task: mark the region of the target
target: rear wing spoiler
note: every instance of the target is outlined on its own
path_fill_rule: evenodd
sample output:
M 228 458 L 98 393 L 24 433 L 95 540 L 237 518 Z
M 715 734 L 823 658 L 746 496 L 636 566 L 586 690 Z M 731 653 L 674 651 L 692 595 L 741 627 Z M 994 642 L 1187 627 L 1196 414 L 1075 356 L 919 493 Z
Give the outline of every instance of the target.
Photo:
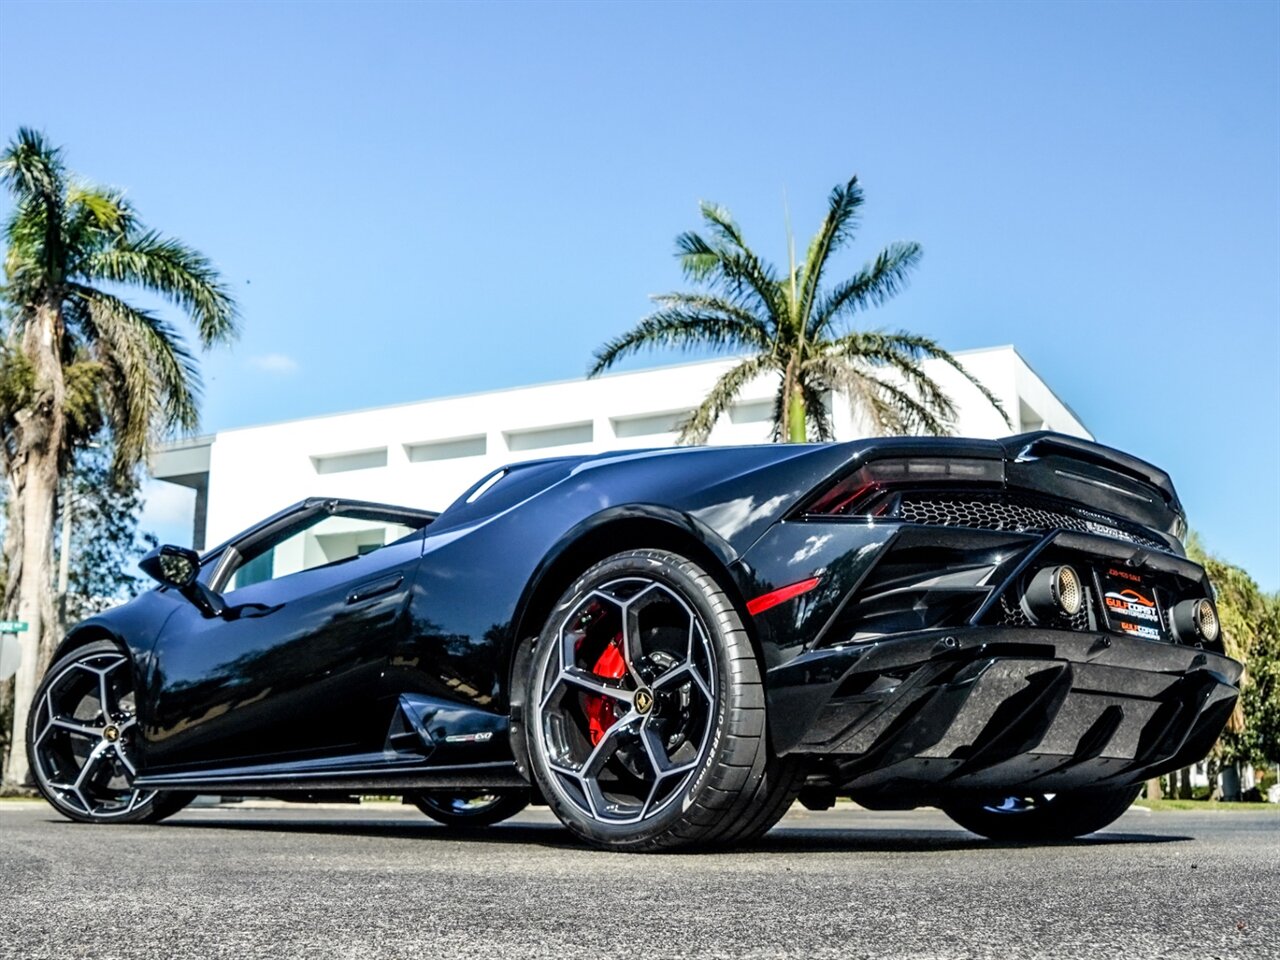
M 791 508 L 793 515 L 802 515 L 820 503 L 825 494 L 838 497 L 856 490 L 843 491 L 840 486 L 865 482 L 857 472 L 881 460 L 946 459 L 1000 464 L 981 479 L 971 472 L 968 483 L 990 483 L 1065 500 L 1141 525 L 1149 530 L 1181 541 L 1186 532 L 1185 514 L 1168 474 L 1147 462 L 1094 442 L 1044 430 L 995 440 L 910 437 L 881 438 L 836 445 L 845 455 L 844 461 Z M 964 479 L 954 475 L 949 481 L 920 479 L 936 487 L 941 482 L 965 483 Z
M 1132 478 L 1159 492 L 1168 506 L 1181 513 L 1181 507 L 1170 477 L 1166 472 L 1143 460 L 1102 444 L 1048 431 L 1039 431 L 1009 437 L 1000 441 L 1010 460 L 1025 461 L 1037 459 L 1056 453 L 1099 466 Z

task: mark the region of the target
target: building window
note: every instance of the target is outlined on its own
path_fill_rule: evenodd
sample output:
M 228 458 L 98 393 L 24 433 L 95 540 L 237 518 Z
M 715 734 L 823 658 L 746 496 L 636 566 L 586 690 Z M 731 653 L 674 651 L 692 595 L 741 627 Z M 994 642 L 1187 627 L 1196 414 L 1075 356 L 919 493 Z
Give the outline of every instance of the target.
M 616 438 L 627 438 L 677 433 L 683 423 L 693 413 L 690 409 L 666 413 L 613 418 L 611 422 Z
M 509 431 L 504 434 L 509 450 L 513 452 L 519 452 L 567 445 L 589 443 L 593 441 L 593 423 L 588 421 L 572 424 L 527 430 Z
M 730 409 L 730 421 L 735 424 L 751 424 L 771 421 L 774 413 L 775 401 L 771 399 L 767 400 L 750 401 L 734 404 Z
M 367 450 L 314 456 L 310 457 L 318 474 L 329 474 L 384 467 L 387 465 L 387 447 Z
M 487 451 L 487 439 L 484 434 L 465 437 L 411 444 L 405 445 L 406 454 L 410 462 L 416 463 L 454 459 L 485 455 Z

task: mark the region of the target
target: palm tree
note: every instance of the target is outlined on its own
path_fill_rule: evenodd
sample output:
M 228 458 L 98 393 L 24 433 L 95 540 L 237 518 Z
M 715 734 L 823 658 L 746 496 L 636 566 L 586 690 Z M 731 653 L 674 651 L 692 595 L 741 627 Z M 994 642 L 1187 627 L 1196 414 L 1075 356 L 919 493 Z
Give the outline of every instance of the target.
M 830 392 L 845 394 L 873 433 L 948 433 L 956 413 L 952 400 L 923 369 L 922 361 L 937 358 L 959 371 L 1009 421 L 996 397 L 933 340 L 909 333 L 848 329 L 856 314 L 887 302 L 903 288 L 922 254 L 915 242 L 892 243 L 854 275 L 827 288 L 823 277 L 832 255 L 853 237 L 864 197 L 856 176 L 831 190 L 828 212 L 802 263 L 795 260 L 794 242 L 790 240 L 789 269 L 784 276 L 751 249 L 727 209 L 704 202 L 700 209 L 708 236 L 691 231 L 677 237 L 677 250 L 685 275 L 704 289 L 654 296 L 658 308 L 627 333 L 605 344 L 596 354 L 588 376 L 596 376 L 626 356 L 657 347 L 735 351 L 747 356 L 725 373 L 682 426 L 679 442 L 701 443 L 744 387 L 769 371 L 780 376 L 774 411 L 774 438 L 797 442 L 832 439 L 832 428 L 824 397 Z
M 22 128 L 0 158 L 0 180 L 13 196 L 13 211 L 6 225 L 5 334 L 0 350 L 0 463 L 7 481 L 5 613 L 29 624 L 14 693 L 14 728 L 5 780 L 20 783 L 26 779 L 25 719 L 41 666 L 53 646 L 57 627 L 51 584 L 52 538 L 59 486 L 75 452 L 103 429 L 111 439 L 116 477 L 131 479 L 152 438 L 175 429 L 190 430 L 196 427 L 200 386 L 195 362 L 178 332 L 160 316 L 126 302 L 117 291 L 128 285 L 162 297 L 189 316 L 204 348 L 234 337 L 237 307 L 210 261 L 190 247 L 145 228 L 121 192 L 86 185 L 69 176 L 60 152 L 35 131 Z

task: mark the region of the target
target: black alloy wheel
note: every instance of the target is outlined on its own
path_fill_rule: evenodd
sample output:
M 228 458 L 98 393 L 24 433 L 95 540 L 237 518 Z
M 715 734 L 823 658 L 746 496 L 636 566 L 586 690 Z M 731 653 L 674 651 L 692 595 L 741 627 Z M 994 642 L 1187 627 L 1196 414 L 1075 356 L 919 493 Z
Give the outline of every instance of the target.
M 102 640 L 77 649 L 50 667 L 35 697 L 28 721 L 28 758 L 39 792 L 63 816 L 82 823 L 153 822 L 176 812 L 190 801 L 191 794 L 135 789 L 137 725 L 136 704 L 128 657 L 114 644 Z
M 528 806 L 530 799 L 528 790 L 516 791 L 484 790 L 425 791 L 409 795 L 408 799 L 425 815 L 447 826 L 465 828 L 489 826 L 506 820 L 520 812 Z
M 777 781 L 767 744 L 763 688 L 756 656 L 734 604 L 716 581 L 691 560 L 664 551 L 638 550 L 616 555 L 592 567 L 562 597 L 536 644 L 529 684 L 527 739 L 534 776 L 553 811 L 574 832 L 594 844 L 620 850 L 655 850 L 734 841 L 761 832 L 762 780 Z
M 985 801 L 944 806 L 943 811 L 955 822 L 966 829 L 992 840 L 1018 842 L 1048 842 L 1069 840 L 1100 830 L 1118 819 L 1131 805 L 1141 791 L 1141 784 L 1121 787 L 1086 789 L 1061 793 L 1021 793 Z

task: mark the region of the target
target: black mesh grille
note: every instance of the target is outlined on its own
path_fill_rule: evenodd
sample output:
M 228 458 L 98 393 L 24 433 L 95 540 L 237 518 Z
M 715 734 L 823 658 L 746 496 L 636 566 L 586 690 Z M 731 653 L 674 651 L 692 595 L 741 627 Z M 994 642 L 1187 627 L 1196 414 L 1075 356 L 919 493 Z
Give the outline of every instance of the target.
M 1007 593 L 1000 597 L 1000 606 L 997 621 L 1001 626 L 1016 627 L 1032 627 L 1036 625 L 1014 596 Z M 1092 603 L 1092 591 L 1085 589 L 1085 601 L 1073 616 L 1062 615 L 1055 617 L 1053 622 L 1040 625 L 1080 632 L 1089 631 L 1089 608 Z
M 1122 521 L 1083 509 L 1068 508 L 1023 498 L 992 496 L 988 497 L 917 494 L 904 494 L 895 514 L 906 522 L 921 524 L 1023 532 L 1034 532 L 1058 528 L 1071 531 L 1105 536 L 1131 543 L 1167 550 L 1167 545 L 1134 529 Z

